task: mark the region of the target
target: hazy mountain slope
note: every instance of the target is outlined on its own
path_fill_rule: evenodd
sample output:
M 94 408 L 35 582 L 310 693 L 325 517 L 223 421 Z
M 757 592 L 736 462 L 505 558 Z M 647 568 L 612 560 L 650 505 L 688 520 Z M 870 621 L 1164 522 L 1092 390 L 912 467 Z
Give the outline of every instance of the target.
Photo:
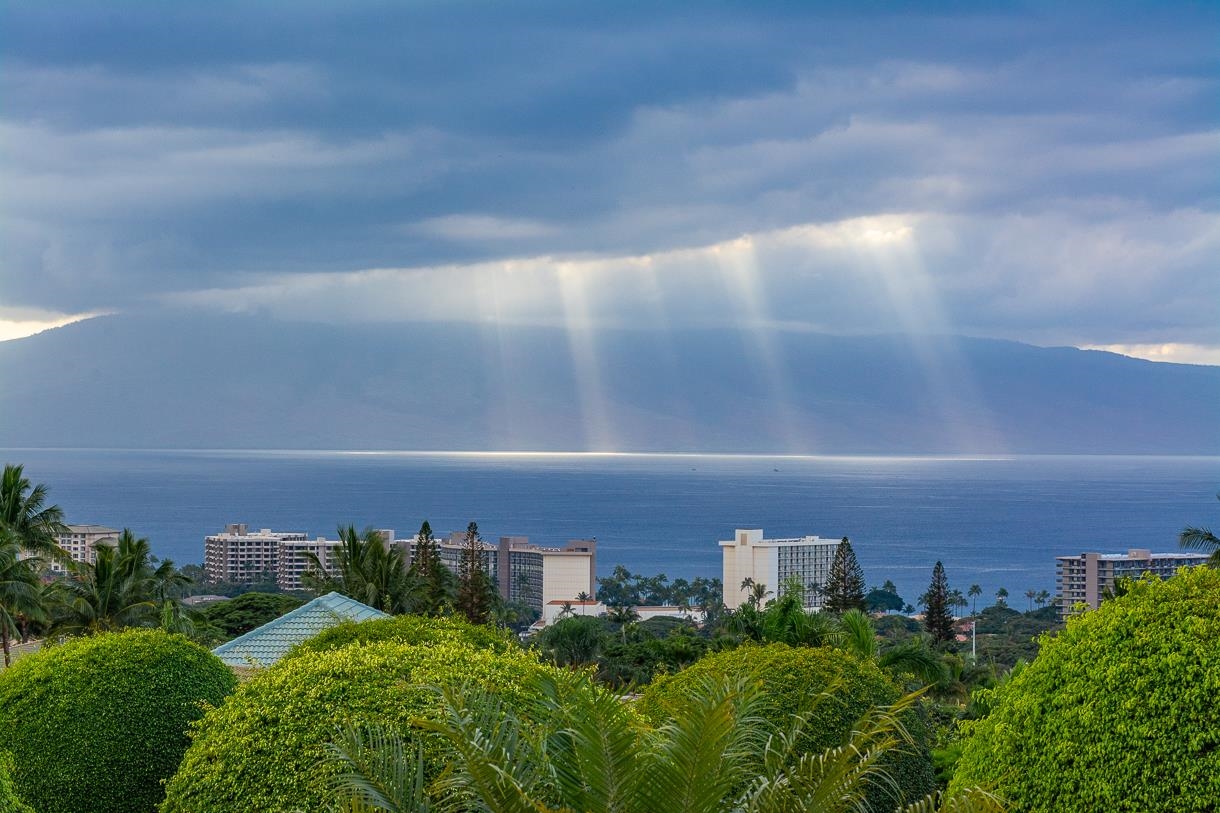
M 0 446 L 345 448 L 760 451 L 843 453 L 1220 453 L 1220 368 L 1147 363 L 1110 354 L 973 339 L 939 339 L 913 343 L 899 337 L 838 337 L 801 333 L 758 335 L 736 331 L 602 331 L 572 342 L 563 330 L 415 325 L 342 327 L 196 315 L 181 318 L 101 318 L 0 345 Z

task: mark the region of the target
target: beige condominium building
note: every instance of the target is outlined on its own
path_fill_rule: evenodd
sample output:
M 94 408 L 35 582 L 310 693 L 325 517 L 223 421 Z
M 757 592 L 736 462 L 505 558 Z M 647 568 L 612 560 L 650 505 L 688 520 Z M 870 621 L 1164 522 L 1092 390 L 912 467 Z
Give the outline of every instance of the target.
M 1056 557 L 1057 600 L 1061 616 L 1066 617 L 1078 603 L 1082 603 L 1093 609 L 1098 607 L 1106 591 L 1114 586 L 1116 579 L 1121 577 L 1138 578 L 1147 572 L 1162 578 L 1172 576 L 1178 568 L 1203 564 L 1209 558 L 1206 554 L 1186 552 L 1154 553 L 1146 549 L 1132 549 L 1124 554 L 1082 553 L 1078 555 Z
M 532 544 L 526 536 L 503 536 L 497 544 L 480 542 L 480 554 L 484 571 L 506 601 L 521 602 L 541 612 L 548 603 L 555 600 L 573 600 L 582 593 L 595 595 L 596 539 L 572 540 L 562 547 L 544 547 Z M 459 572 L 465 541 L 463 532 L 453 532 L 449 536 L 437 540 L 441 561 L 454 573 Z
M 310 538 L 305 532 L 288 532 L 263 529 L 252 531 L 244 524 L 229 524 L 224 532 L 205 537 L 205 572 L 208 583 L 227 582 L 249 584 L 273 578 L 281 590 L 299 590 L 304 588 L 304 574 L 314 568 L 313 556 L 329 571 L 333 570 L 340 541 L 323 537 Z M 394 543 L 395 532 L 391 530 L 378 530 L 387 545 Z
M 748 578 L 755 584 L 763 584 L 773 596 L 786 584 L 796 578 L 804 589 L 804 607 L 811 609 L 821 609 L 822 589 L 827 582 L 832 561 L 840 543 L 838 539 L 823 539 L 817 536 L 793 538 L 766 539 L 761 529 L 749 530 L 737 529 L 733 539 L 719 542 L 723 556 L 723 576 L 724 604 L 730 609 L 735 609 L 747 602 L 749 591 L 741 587 Z
M 100 544 L 116 545 L 119 534 L 117 530 L 103 526 L 86 524 L 84 525 L 68 525 L 66 532 L 58 535 L 56 539 L 57 543 L 75 562 L 96 563 L 96 547 Z M 62 572 L 66 569 L 64 563 L 52 560 L 48 565 L 49 569 L 55 572 Z
M 245 523 L 228 524 L 223 532 L 205 537 L 204 544 L 205 551 L 204 566 L 207 582 L 212 583 L 226 582 L 230 583 L 251 584 L 278 576 L 281 545 L 286 542 L 308 542 L 308 535 L 302 532 L 283 532 L 266 529 L 251 531 Z

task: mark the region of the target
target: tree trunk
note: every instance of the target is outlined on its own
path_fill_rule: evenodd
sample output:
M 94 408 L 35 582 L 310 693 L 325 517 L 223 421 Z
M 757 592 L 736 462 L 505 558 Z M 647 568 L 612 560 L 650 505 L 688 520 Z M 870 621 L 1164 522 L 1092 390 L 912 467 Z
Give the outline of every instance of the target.
M 7 628 L 3 629 L 0 629 L 0 642 L 2 645 L 4 659 L 4 663 L 6 670 L 10 665 L 10 643 Z

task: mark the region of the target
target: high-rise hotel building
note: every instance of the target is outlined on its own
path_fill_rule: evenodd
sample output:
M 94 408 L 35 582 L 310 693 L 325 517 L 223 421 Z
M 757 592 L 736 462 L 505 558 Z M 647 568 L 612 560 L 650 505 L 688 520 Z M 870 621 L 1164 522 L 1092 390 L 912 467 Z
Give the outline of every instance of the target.
M 747 530 L 737 529 L 733 540 L 719 541 L 723 556 L 723 578 L 724 604 L 730 609 L 735 609 L 748 601 L 749 591 L 741 586 L 746 579 L 763 584 L 772 595 L 778 594 L 792 579 L 799 581 L 804 591 L 803 605 L 809 609 L 820 609 L 822 602 L 822 591 L 828 580 L 831 566 L 840 541 L 813 536 L 777 539 L 764 538 L 762 529 Z
M 1056 557 L 1057 600 L 1061 617 L 1066 618 L 1077 604 L 1083 604 L 1094 610 L 1099 606 L 1106 591 L 1112 588 L 1118 578 L 1138 578 L 1147 572 L 1162 578 L 1173 576 L 1178 568 L 1201 565 L 1209 560 L 1208 554 L 1188 552 L 1154 553 L 1146 549 L 1132 549 L 1124 554 L 1082 553 L 1078 555 Z
M 481 563 L 485 573 L 506 601 L 521 602 L 540 611 L 552 600 L 572 601 L 583 592 L 593 597 L 596 590 L 596 539 L 572 540 L 562 547 L 545 547 L 533 544 L 524 536 L 503 536 L 497 544 L 480 542 Z M 437 540 L 441 562 L 454 573 L 459 573 L 465 543 L 464 532 L 455 532 Z M 412 557 L 416 541 L 412 541 Z
M 522 602 L 540 611 L 551 600 L 573 600 L 581 593 L 595 594 L 596 540 L 572 540 L 562 547 L 544 547 L 532 544 L 524 536 L 500 537 L 499 544 L 480 542 L 480 557 L 483 570 L 505 600 Z M 298 590 L 304 588 L 303 575 L 312 569 L 314 556 L 330 570 L 341 542 L 320 537 L 312 539 L 305 533 L 267 530 L 251 531 L 246 524 L 229 524 L 223 532 L 205 537 L 205 574 L 210 583 L 224 582 L 250 584 L 273 578 L 281 590 Z M 464 546 L 464 533 L 456 532 L 436 540 L 441 562 L 455 573 L 459 572 Z M 413 560 L 417 539 L 413 537 L 395 539 L 395 530 L 378 530 L 386 545 L 397 545 L 407 550 L 408 562 Z

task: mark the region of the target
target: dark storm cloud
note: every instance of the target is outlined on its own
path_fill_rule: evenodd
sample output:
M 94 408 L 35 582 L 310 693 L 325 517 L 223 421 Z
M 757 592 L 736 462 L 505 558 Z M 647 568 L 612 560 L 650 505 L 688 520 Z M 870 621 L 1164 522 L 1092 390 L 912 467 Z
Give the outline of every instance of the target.
M 1207 5 L 939 5 L 824 5 L 464 4 L 28 4 L 8 4 L 0 28 L 0 226 L 4 247 L 0 303 L 72 311 L 130 307 L 147 297 L 269 284 L 276 291 L 296 274 L 475 264 L 513 257 L 628 257 L 717 244 L 743 235 L 892 214 L 920 217 L 921 274 L 938 294 L 949 328 L 1056 342 L 1170 341 L 1220 342 L 1214 320 L 1180 310 L 1181 303 L 1219 294 L 1214 271 L 1218 234 L 1215 166 L 1220 154 L 1214 101 L 1217 93 L 1216 7 Z M 836 266 L 791 273 L 809 259 L 764 252 L 772 261 L 757 268 L 766 316 L 791 322 L 806 302 L 836 301 L 866 315 L 874 291 Z M 664 284 L 698 285 L 697 272 L 686 270 Z

